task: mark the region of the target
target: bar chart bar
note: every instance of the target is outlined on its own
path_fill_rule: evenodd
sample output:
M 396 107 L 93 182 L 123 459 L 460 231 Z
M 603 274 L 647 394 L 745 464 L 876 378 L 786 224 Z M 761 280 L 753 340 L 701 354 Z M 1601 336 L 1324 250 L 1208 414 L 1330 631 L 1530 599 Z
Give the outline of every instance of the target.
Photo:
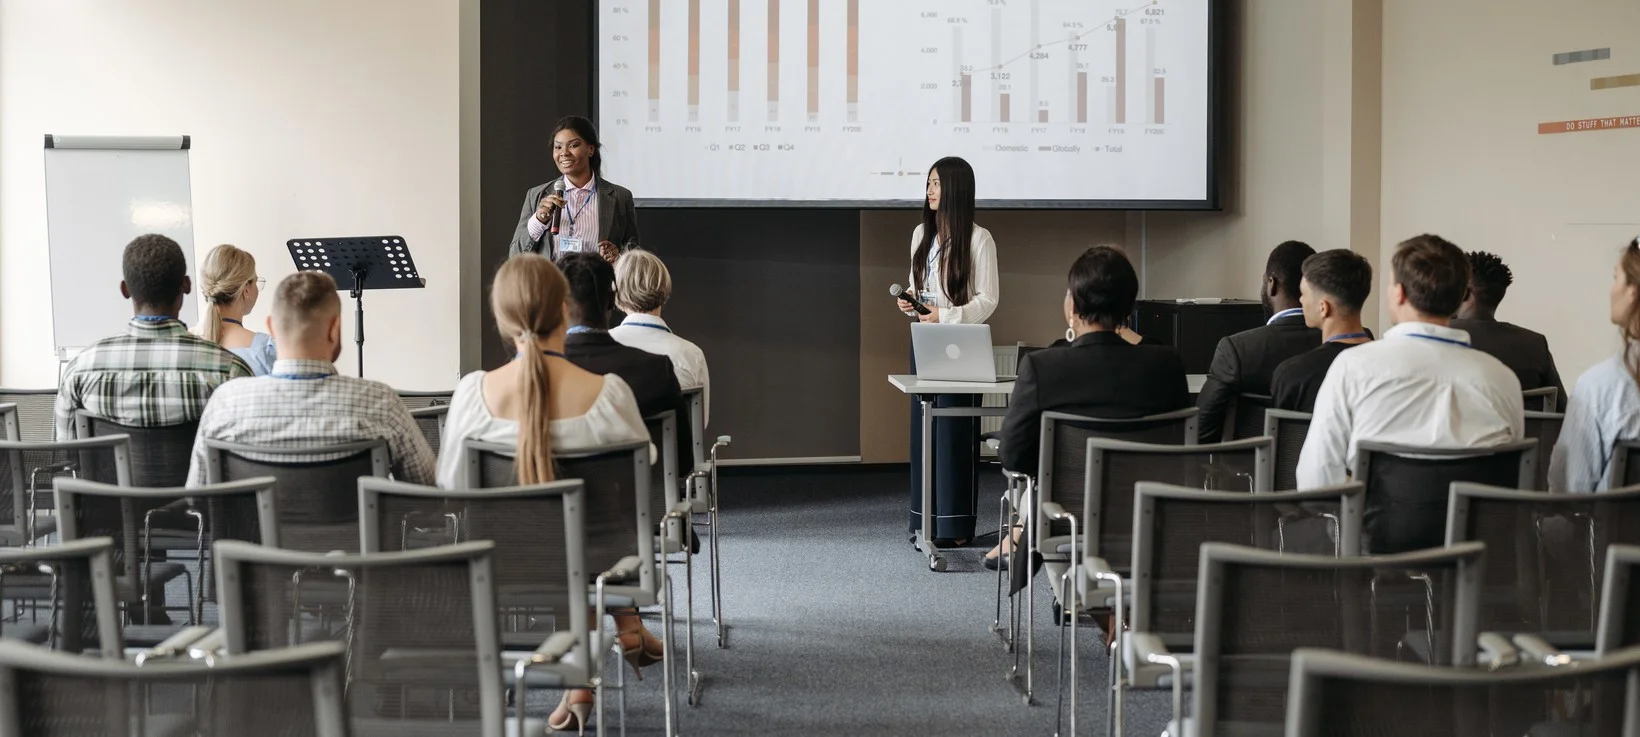
M 1076 115 L 1076 123 L 1084 124 L 1088 122 L 1088 76 L 1086 72 L 1076 72 L 1076 91 L 1075 95 Z
M 661 35 L 660 0 L 649 0 L 648 17 L 648 88 L 647 93 L 649 122 L 654 123 L 659 121 L 661 78 L 660 69 Z
M 1127 120 L 1127 88 L 1127 23 L 1125 18 L 1119 18 L 1115 21 L 1116 47 L 1113 122 L 1119 124 L 1125 124 Z
M 811 122 L 817 121 L 819 116 L 819 0 L 808 0 L 807 19 L 808 23 L 807 46 L 807 119 Z
M 1001 8 L 993 8 L 991 22 L 992 34 L 990 76 L 995 119 L 1001 122 L 1008 122 L 1008 96 L 1002 92 L 1007 87 L 1002 81 L 1007 73 L 1001 68 L 1002 40 Z
M 1048 122 L 1048 111 L 1046 107 L 1046 101 L 1042 99 L 1039 93 L 1039 60 L 1037 56 L 1041 49 L 1039 30 L 1039 0 L 1031 0 L 1030 7 L 1030 75 L 1028 109 L 1038 109 L 1037 122 L 1042 123 Z
M 1002 93 L 999 97 L 999 122 L 1006 123 L 1010 122 L 1010 93 Z
M 960 93 L 961 97 L 960 104 L 960 120 L 964 123 L 968 123 L 972 121 L 972 75 L 969 73 L 961 73 Z
M 1068 60 L 1068 73 L 1067 78 L 1070 84 L 1070 89 L 1067 97 L 1068 103 L 1074 107 L 1075 112 L 1068 114 L 1067 119 L 1072 120 L 1077 123 L 1086 123 L 1087 74 L 1080 70 L 1078 53 L 1074 46 L 1078 40 L 1076 33 L 1072 33 L 1067 36 L 1065 47 Z
M 1038 118 L 1037 122 L 1042 123 L 1049 123 L 1049 111 L 1045 108 L 1038 110 Z
M 739 122 L 740 83 L 740 0 L 729 0 L 728 22 L 727 75 L 728 98 L 727 103 L 727 118 L 730 123 Z
M 1165 77 L 1157 77 L 1154 81 L 1154 110 L 1153 123 L 1158 125 L 1165 124 Z
M 960 26 L 952 25 L 952 48 L 953 112 L 953 117 L 962 122 L 971 122 L 971 75 L 963 71 L 963 36 Z
M 700 0 L 689 0 L 688 9 L 688 31 L 689 35 L 688 48 L 688 121 L 692 123 L 699 121 L 700 84 Z
M 771 123 L 779 120 L 779 72 L 780 52 L 779 35 L 780 25 L 779 16 L 780 0 L 768 0 L 768 52 L 767 96 L 768 118 Z M 651 0 L 653 4 L 660 0 Z
M 846 50 L 847 78 L 847 118 L 849 122 L 858 122 L 858 116 L 859 28 L 859 0 L 848 0 L 847 15 L 847 46 Z

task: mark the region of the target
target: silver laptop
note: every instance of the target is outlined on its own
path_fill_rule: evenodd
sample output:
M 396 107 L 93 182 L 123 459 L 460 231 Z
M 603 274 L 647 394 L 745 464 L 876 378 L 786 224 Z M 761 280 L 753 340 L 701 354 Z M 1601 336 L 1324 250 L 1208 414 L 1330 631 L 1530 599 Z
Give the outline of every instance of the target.
M 1014 375 L 998 375 L 995 368 L 990 327 L 986 325 L 923 323 L 912 323 L 910 327 L 918 378 L 925 380 L 994 383 L 1015 381 Z

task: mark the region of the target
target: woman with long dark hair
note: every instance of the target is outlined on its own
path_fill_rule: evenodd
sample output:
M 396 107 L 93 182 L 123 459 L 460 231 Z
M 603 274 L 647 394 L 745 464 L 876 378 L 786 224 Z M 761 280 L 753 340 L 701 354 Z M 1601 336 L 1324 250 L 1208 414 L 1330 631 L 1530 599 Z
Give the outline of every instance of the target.
M 565 252 L 595 252 L 613 264 L 621 252 L 639 247 L 639 235 L 632 192 L 601 177 L 602 149 L 596 128 L 589 119 L 578 116 L 569 116 L 559 121 L 552 131 L 552 155 L 561 177 L 528 190 L 510 248 L 510 254 L 538 253 L 553 259 Z M 555 215 L 559 222 L 555 233 L 552 227 Z
M 1610 290 L 1610 321 L 1619 328 L 1623 345 L 1622 351 L 1589 369 L 1577 382 L 1569 398 L 1562 428 L 1552 455 L 1548 478 L 1550 491 L 1575 493 L 1608 490 L 1607 476 L 1616 442 L 1640 439 L 1640 237 L 1629 242 L 1616 265 Z
M 927 174 L 922 223 L 913 231 L 911 246 L 910 283 L 930 314 L 917 316 L 910 303 L 900 299 L 899 309 L 923 322 L 984 324 L 997 307 L 999 288 L 995 241 L 988 230 L 975 224 L 975 177 L 972 167 L 961 158 L 947 157 L 936 161 Z M 974 417 L 941 417 L 934 420 L 934 454 L 935 544 L 963 545 L 974 537 L 977 484 L 978 423 Z M 914 398 L 912 405 L 910 529 L 919 530 L 921 521 L 921 411 Z M 936 407 L 979 406 L 980 396 L 940 395 Z

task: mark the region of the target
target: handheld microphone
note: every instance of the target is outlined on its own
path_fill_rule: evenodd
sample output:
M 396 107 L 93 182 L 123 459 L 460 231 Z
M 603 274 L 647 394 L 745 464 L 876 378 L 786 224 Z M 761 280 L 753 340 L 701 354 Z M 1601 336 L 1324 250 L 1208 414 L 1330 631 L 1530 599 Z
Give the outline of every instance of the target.
M 915 312 L 920 315 L 929 315 L 931 311 L 914 296 L 905 290 L 900 284 L 897 283 L 892 285 L 889 291 L 891 296 L 908 302 L 912 305 Z
M 551 235 L 556 236 L 560 234 L 560 223 L 563 206 L 554 208 L 549 226 Z M 559 197 L 562 199 L 565 188 L 564 179 L 561 177 L 554 182 L 551 188 L 551 194 Z

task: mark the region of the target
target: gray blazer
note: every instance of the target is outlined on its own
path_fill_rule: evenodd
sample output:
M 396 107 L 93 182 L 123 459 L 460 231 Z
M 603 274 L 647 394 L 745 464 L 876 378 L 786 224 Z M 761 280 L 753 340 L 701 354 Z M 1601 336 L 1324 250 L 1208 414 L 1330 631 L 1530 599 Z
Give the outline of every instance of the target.
M 599 240 L 614 242 L 623 252 L 640 247 L 639 235 L 635 208 L 631 192 L 625 188 L 610 182 L 600 176 L 597 180 L 599 219 Z M 559 181 L 561 177 L 528 189 L 509 250 L 509 256 L 527 252 L 541 254 L 551 258 L 556 256 L 556 248 L 552 246 L 553 235 L 545 232 L 539 240 L 531 240 L 528 228 L 528 220 L 533 217 L 542 199 L 548 194 L 553 183 Z

